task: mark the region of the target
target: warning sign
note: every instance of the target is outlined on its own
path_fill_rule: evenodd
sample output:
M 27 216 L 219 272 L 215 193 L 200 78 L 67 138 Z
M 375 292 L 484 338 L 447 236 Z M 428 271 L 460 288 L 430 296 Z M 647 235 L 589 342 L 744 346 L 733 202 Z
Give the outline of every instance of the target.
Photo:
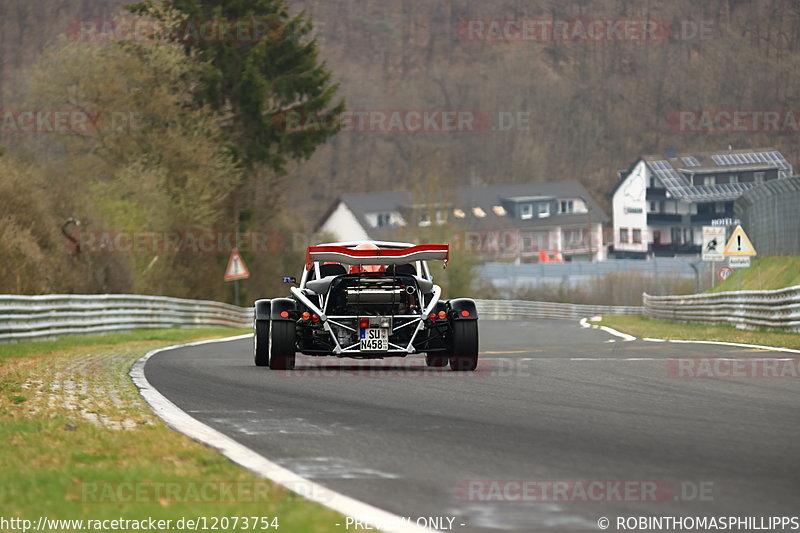
M 728 241 L 723 251 L 723 255 L 728 256 L 755 256 L 757 254 L 751 242 L 740 225 L 738 225 Z
M 249 278 L 250 274 L 242 258 L 237 249 L 233 249 L 231 256 L 229 260 L 225 275 L 225 281 L 231 281 Z

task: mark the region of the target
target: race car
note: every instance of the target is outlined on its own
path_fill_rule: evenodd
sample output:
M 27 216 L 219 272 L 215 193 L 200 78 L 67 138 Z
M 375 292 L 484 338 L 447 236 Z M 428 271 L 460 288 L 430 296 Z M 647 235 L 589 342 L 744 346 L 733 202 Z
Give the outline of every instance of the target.
M 474 371 L 478 364 L 478 316 L 474 300 L 464 298 L 441 300 L 441 287 L 434 284 L 427 261 L 442 261 L 446 267 L 450 246 L 434 244 L 417 245 L 393 242 L 360 241 L 321 244 L 307 248 L 306 264 L 299 282 L 293 277 L 284 278 L 284 282 L 292 284 L 288 298 L 259 299 L 255 303 L 254 328 L 254 365 L 283 370 L 293 370 L 297 352 L 311 356 L 331 356 L 364 359 L 379 359 L 424 353 L 427 367 L 449 367 L 454 371 Z

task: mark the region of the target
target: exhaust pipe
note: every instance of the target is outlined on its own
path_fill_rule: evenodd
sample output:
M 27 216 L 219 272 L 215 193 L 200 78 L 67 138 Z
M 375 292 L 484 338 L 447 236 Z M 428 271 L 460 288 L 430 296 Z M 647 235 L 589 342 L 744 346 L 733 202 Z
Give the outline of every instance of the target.
M 416 293 L 416 288 L 412 286 L 406 286 L 406 290 L 407 294 L 412 295 Z

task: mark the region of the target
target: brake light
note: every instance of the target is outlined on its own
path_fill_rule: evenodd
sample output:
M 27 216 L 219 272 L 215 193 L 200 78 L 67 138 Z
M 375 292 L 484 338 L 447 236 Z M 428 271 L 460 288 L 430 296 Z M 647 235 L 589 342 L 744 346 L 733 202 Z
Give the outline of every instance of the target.
M 470 316 L 470 312 L 466 310 L 462 310 L 461 313 L 461 315 L 462 317 L 466 317 Z
M 441 319 L 445 319 L 447 315 L 445 311 L 443 310 L 438 312 L 438 317 L 441 321 Z
M 281 311 L 280 316 L 283 318 L 288 318 L 289 316 L 289 312 L 287 311 Z
M 302 319 L 306 321 L 307 321 L 311 318 L 311 314 L 308 312 L 306 311 L 302 313 Z
M 363 329 L 368 328 L 369 328 L 370 324 L 369 318 L 361 318 L 359 321 L 359 327 Z
M 436 315 L 435 313 L 431 313 L 428 317 L 429 320 L 431 321 L 435 321 L 436 319 Z
M 320 321 L 320 316 L 316 314 L 313 314 L 312 317 L 312 321 L 315 322 L 315 323 Z

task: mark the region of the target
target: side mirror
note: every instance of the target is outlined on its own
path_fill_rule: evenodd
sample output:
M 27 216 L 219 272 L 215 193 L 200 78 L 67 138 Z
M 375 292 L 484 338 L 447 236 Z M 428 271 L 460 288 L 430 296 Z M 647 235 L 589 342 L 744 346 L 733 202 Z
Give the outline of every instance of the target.
M 295 277 L 283 277 L 283 283 L 297 284 L 297 281 Z

